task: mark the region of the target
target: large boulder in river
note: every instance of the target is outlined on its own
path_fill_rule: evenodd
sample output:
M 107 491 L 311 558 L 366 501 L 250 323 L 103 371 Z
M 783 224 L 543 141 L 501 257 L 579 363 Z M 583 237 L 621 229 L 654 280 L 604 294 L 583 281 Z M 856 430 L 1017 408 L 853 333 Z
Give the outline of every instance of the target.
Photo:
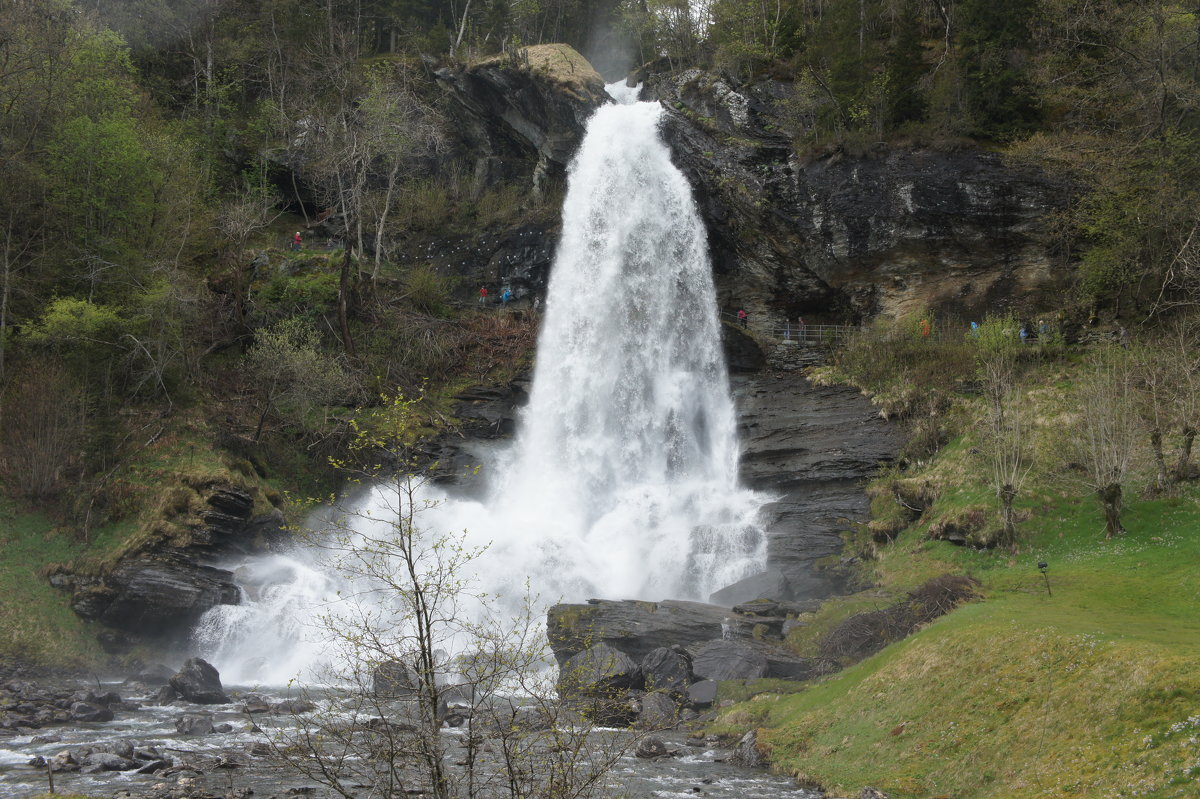
M 207 735 L 214 732 L 213 715 L 209 713 L 200 713 L 196 714 L 184 714 L 177 717 L 175 723 L 177 732 L 182 735 Z
M 230 700 L 223 690 L 218 672 L 212 665 L 200 658 L 190 658 L 170 680 L 170 686 L 184 699 L 199 704 L 226 704 Z
M 642 688 L 643 680 L 639 666 L 626 654 L 605 644 L 598 644 L 571 657 L 561 666 L 558 684 L 559 693 L 565 696 L 579 695 L 609 697 L 616 696 L 628 689 Z
M 657 691 L 678 696 L 684 696 L 692 680 L 692 672 L 691 659 L 686 650 L 681 647 L 660 647 L 653 650 L 642 659 L 640 666 L 646 690 Z
M 653 650 L 674 645 L 685 646 L 722 637 L 730 623 L 738 626 L 729 609 L 695 602 L 677 601 L 649 602 L 630 600 L 619 601 L 594 599 L 585 604 L 559 604 L 548 609 L 547 632 L 550 644 L 560 665 L 592 644 L 604 643 L 640 661 Z

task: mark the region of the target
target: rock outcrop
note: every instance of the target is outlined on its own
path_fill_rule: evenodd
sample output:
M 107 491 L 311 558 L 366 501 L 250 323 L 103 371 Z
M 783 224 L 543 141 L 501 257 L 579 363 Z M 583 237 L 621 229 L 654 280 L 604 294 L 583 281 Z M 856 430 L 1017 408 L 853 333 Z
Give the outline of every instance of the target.
M 71 606 L 80 617 L 101 623 L 121 633 L 101 632 L 101 641 L 109 652 L 120 652 L 140 640 L 160 639 L 186 633 L 207 610 L 219 604 L 237 604 L 241 597 L 231 572 L 208 564 L 224 555 L 264 551 L 285 536 L 282 513 L 252 491 L 223 483 L 198 489 L 183 502 L 177 516 L 162 519 L 160 526 L 107 570 L 97 573 L 75 573 L 62 568 L 50 575 L 50 583 L 71 593 Z
M 785 116 L 791 87 L 771 80 L 743 87 L 697 69 L 682 73 L 655 76 L 642 95 L 658 97 L 667 111 L 663 129 L 678 164 L 690 179 L 710 233 L 719 292 L 727 303 L 749 309 L 752 327 L 778 324 L 784 316 L 827 314 L 866 316 L 930 307 L 967 314 L 1007 302 L 1019 303 L 1063 282 L 1039 237 L 1043 218 L 1068 200 L 1070 189 L 1032 168 L 1009 165 L 999 156 L 968 145 L 945 147 L 876 145 L 860 155 L 839 150 L 802 157 L 790 141 L 804 124 Z
M 883 463 L 893 460 L 900 447 L 900 435 L 863 396 L 848 386 L 814 386 L 799 372 L 776 371 L 734 380 L 742 452 L 741 477 L 750 487 L 772 493 L 778 498 L 764 507 L 761 515 L 768 537 L 767 570 L 713 595 L 712 602 L 731 605 L 754 599 L 797 600 L 827 597 L 842 592 L 846 586 L 837 569 L 822 568 L 821 563 L 842 552 L 842 532 L 855 522 L 869 519 L 869 500 L 862 487 Z
M 532 189 L 539 192 L 548 178 L 561 177 L 582 136 L 586 120 L 598 106 L 610 102 L 601 77 L 582 56 L 565 44 L 551 44 L 523 48 L 510 55 L 494 58 L 467 67 L 439 69 L 434 74 L 449 96 L 449 109 L 466 156 L 474 160 L 474 174 L 481 185 L 526 177 L 532 162 Z

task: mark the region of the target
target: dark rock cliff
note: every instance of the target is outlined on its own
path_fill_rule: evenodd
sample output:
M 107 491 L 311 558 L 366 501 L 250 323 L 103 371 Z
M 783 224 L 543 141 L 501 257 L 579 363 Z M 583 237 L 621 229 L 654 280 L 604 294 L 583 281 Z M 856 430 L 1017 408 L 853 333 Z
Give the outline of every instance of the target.
M 609 102 L 601 76 L 571 47 L 557 44 L 525 48 L 511 56 L 493 59 L 468 67 L 438 69 L 434 74 L 447 93 L 448 107 L 461 148 L 458 153 L 472 162 L 477 182 L 490 183 L 500 180 L 530 180 L 530 190 L 541 191 L 548 179 L 561 178 L 581 138 L 587 119 L 602 104 Z
M 284 538 L 283 515 L 264 500 L 256 503 L 258 492 L 222 483 L 197 489 L 196 501 L 200 509 L 182 509 L 177 517 L 163 521 L 175 528 L 174 534 L 150 534 L 128 550 L 113 566 L 98 573 L 60 570 L 49 577 L 52 584 L 71 593 L 71 606 L 78 615 L 141 640 L 167 639 L 187 633 L 204 612 L 218 604 L 238 604 L 241 598 L 232 573 L 210 564 L 223 556 L 263 551 Z M 126 635 L 105 637 L 108 648 L 118 650 L 132 641 Z
M 680 73 L 647 74 L 642 97 L 663 103 L 663 135 L 692 185 L 708 231 L 721 305 L 750 311 L 752 328 L 768 329 L 797 316 L 858 319 L 930 308 L 970 317 L 1006 307 L 1032 310 L 1043 293 L 1068 281 L 1067 267 L 1053 261 L 1045 242 L 1044 218 L 1069 200 L 1070 188 L 1034 169 L 1007 164 L 1001 156 L 964 143 L 940 147 L 875 144 L 858 156 L 839 150 L 819 154 L 799 155 L 791 139 L 799 123 L 786 117 L 791 87 L 773 80 L 740 86 L 698 69 Z M 539 191 L 548 178 L 561 177 L 582 136 L 586 120 L 597 106 L 607 101 L 600 78 L 579 65 L 579 56 L 566 48 L 567 74 L 506 59 L 436 74 L 447 95 L 459 142 L 456 155 L 470 160 L 479 186 L 510 180 Z M 550 258 L 524 259 L 513 269 L 511 252 L 487 252 L 479 261 L 484 273 L 519 287 L 518 296 L 543 292 Z M 552 233 L 538 252 L 553 252 Z
M 795 125 L 779 115 L 788 88 L 773 82 L 738 88 L 715 76 L 695 70 L 656 79 L 646 93 L 658 97 L 666 110 L 663 131 L 679 165 L 689 177 L 708 228 L 722 304 L 745 307 L 761 327 L 780 323 L 783 317 L 829 315 L 858 318 L 930 308 L 970 315 L 1011 304 L 1018 308 L 1036 304 L 1038 295 L 1067 277 L 1047 254 L 1042 227 L 1047 213 L 1065 205 L 1069 188 L 1034 170 L 1008 165 L 996 154 L 969 147 L 950 150 L 878 144 L 859 157 L 839 152 L 801 158 L 784 132 Z

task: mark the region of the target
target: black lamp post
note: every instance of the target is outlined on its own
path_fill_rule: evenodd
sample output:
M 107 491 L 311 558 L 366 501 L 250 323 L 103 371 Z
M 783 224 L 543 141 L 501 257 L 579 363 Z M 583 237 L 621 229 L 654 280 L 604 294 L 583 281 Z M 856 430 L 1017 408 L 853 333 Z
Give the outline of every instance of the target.
M 1048 563 L 1040 560 L 1037 566 L 1045 581 L 1048 595 L 1052 597 L 1052 594 L 1047 573 L 1048 567 Z

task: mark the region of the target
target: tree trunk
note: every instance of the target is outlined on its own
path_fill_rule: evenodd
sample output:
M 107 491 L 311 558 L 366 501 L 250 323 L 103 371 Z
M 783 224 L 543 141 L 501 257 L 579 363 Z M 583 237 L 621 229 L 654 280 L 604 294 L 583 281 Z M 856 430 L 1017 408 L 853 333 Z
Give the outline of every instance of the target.
M 1015 526 L 1015 516 L 1013 505 L 1017 492 L 1013 484 L 1003 484 L 998 493 L 1002 504 L 1002 508 L 1003 544 L 1011 549 L 1015 549 L 1017 536 Z
M 1102 504 L 1106 526 L 1106 540 L 1112 539 L 1116 535 L 1124 532 L 1120 519 L 1122 500 L 1122 486 L 1118 481 L 1107 485 L 1097 491 L 1099 497 Z
M 1169 484 L 1168 472 L 1163 451 L 1161 431 L 1156 427 L 1151 432 L 1150 437 L 1150 441 L 1156 466 L 1156 491 L 1159 492 L 1165 491 Z
M 352 358 L 356 357 L 353 342 L 348 324 L 348 315 L 349 293 L 351 289 L 352 249 L 350 242 L 345 241 L 343 250 L 344 254 L 341 268 L 337 303 L 338 319 L 341 337 L 346 354 Z M 347 238 L 349 238 L 350 230 L 348 226 L 347 231 Z
M 1195 428 L 1190 425 L 1185 425 L 1183 428 L 1184 439 L 1179 448 L 1179 456 L 1174 471 L 1174 480 L 1179 481 L 1188 479 L 1191 471 L 1191 455 L 1194 442 L 1197 432 Z

